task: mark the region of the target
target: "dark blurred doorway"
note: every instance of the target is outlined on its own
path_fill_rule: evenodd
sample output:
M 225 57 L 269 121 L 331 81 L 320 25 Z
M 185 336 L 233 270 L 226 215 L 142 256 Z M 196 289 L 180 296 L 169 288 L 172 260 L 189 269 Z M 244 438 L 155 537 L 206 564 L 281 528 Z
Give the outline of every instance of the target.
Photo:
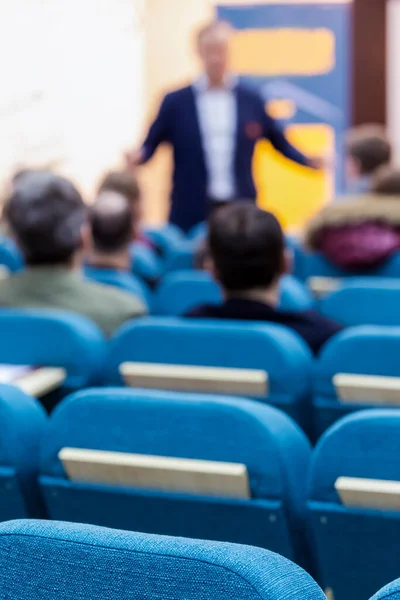
M 352 121 L 353 125 L 370 122 L 386 123 L 386 8 L 387 0 L 353 0 L 353 61 L 352 86 L 353 100 Z

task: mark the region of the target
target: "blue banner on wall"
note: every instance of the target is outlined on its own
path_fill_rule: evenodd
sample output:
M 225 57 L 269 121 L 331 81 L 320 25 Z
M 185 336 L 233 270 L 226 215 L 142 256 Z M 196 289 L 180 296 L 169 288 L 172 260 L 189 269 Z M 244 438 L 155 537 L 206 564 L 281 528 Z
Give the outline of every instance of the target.
M 343 151 L 344 134 L 350 124 L 350 44 L 351 0 L 336 3 L 323 2 L 315 4 L 276 4 L 221 6 L 217 8 L 218 17 L 232 24 L 236 31 L 233 47 L 233 67 L 247 81 L 258 86 L 266 101 L 274 101 L 278 111 L 274 116 L 281 119 L 285 125 L 326 123 L 334 132 L 335 174 L 336 191 L 342 192 L 344 186 Z

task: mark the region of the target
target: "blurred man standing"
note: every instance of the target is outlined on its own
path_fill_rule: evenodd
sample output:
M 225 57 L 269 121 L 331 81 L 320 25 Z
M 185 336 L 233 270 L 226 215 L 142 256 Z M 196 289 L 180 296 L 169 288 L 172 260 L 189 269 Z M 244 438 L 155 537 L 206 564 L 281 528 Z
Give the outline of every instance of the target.
M 197 44 L 204 71 L 200 78 L 191 85 L 166 95 L 156 118 L 141 149 L 128 155 L 128 167 L 133 168 L 148 161 L 162 142 L 172 145 L 174 157 L 174 172 L 170 221 L 186 231 L 198 223 L 205 220 L 214 208 L 238 198 L 255 201 L 256 192 L 252 174 L 252 160 L 256 142 L 263 138 L 268 139 L 279 152 L 295 162 L 313 168 L 321 168 L 322 160 L 305 157 L 288 142 L 278 124 L 266 114 L 263 100 L 257 91 L 242 84 L 228 69 L 230 25 L 218 21 L 202 28 L 198 35 Z

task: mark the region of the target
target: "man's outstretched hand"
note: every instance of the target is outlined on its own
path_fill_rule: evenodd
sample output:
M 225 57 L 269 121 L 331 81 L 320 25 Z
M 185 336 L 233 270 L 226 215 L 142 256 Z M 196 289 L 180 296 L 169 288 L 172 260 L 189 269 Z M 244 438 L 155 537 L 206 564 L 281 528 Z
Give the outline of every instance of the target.
M 323 170 L 332 167 L 332 161 L 329 157 L 325 156 L 317 156 L 313 157 L 309 157 L 308 159 L 307 166 L 315 170 Z
M 144 157 L 144 153 L 142 149 L 138 149 L 140 150 L 134 150 L 130 152 L 125 153 L 125 160 L 127 169 L 132 171 L 136 170 L 137 167 L 143 163 Z

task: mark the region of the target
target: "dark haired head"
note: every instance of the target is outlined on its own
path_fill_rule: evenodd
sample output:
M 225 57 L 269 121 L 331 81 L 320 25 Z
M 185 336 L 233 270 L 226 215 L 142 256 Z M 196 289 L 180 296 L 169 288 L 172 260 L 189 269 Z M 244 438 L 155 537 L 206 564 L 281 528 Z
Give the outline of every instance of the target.
M 87 212 L 81 196 L 72 183 L 66 179 L 46 171 L 27 171 L 22 173 L 14 180 L 12 192 L 5 205 L 4 216 L 12 231 L 28 265 L 51 265 L 69 263 L 82 243 L 82 227 L 87 218 Z
M 126 198 L 118 193 L 105 191 L 100 194 L 90 213 L 90 220 L 92 233 L 93 243 L 95 250 L 102 253 L 116 253 L 127 249 L 133 237 L 133 226 L 134 218 L 132 205 L 128 202 Z
M 243 292 L 258 289 L 267 288 L 276 283 L 283 272 L 285 263 L 284 254 L 284 237 L 280 224 L 274 215 L 260 209 L 254 204 L 247 202 L 236 202 L 217 210 L 211 218 L 209 225 L 208 243 L 211 256 L 218 279 L 226 292 Z
M 371 175 L 380 167 L 390 162 L 392 151 L 391 145 L 384 128 L 378 125 L 366 124 L 355 128 L 349 131 L 346 143 L 348 155 L 356 162 L 361 175 Z
M 133 207 L 140 202 L 141 193 L 137 181 L 131 173 L 127 171 L 115 171 L 107 174 L 102 181 L 99 187 L 98 194 L 105 192 L 115 192 L 125 197 L 126 199 Z
M 400 169 L 389 166 L 384 166 L 376 172 L 371 185 L 371 192 L 378 195 L 391 196 L 400 196 Z

